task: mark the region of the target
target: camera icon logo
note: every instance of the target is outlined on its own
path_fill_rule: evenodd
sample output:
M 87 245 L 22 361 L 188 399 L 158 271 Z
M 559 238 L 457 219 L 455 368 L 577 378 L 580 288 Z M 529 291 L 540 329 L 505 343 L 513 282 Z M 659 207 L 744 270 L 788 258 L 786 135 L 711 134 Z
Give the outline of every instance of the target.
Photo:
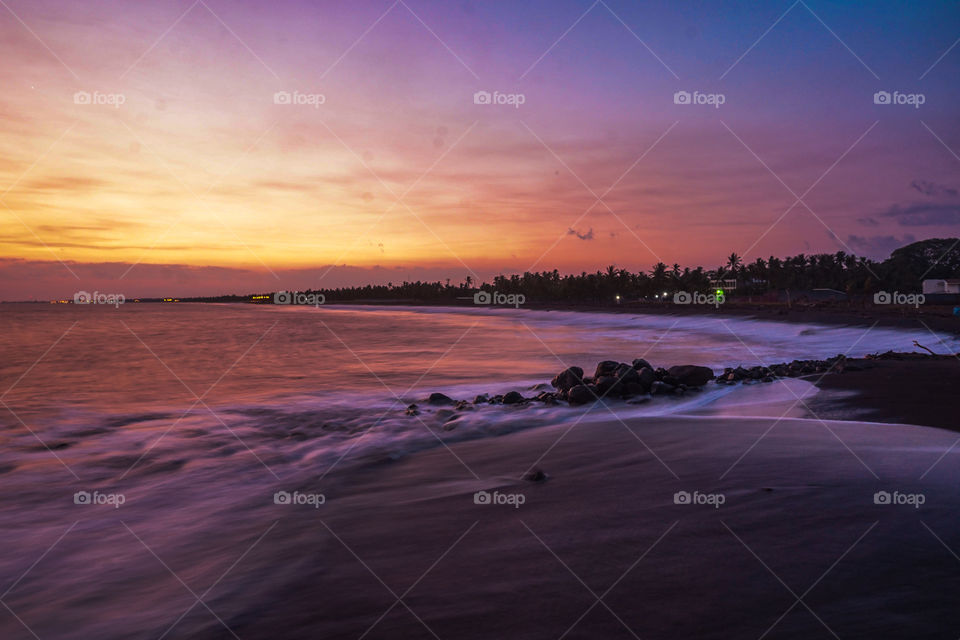
M 80 505 L 87 505 L 91 504 L 91 494 L 86 491 L 79 491 L 74 494 L 74 503 Z
M 881 291 L 874 294 L 874 304 L 890 304 L 892 301 L 892 296 L 889 292 Z
M 884 505 L 891 504 L 891 494 L 886 491 L 879 491 L 874 494 L 874 503 L 880 505 Z
M 474 104 L 483 105 L 487 105 L 492 103 L 492 97 L 490 93 L 486 91 L 481 90 L 474 93 L 473 96 Z
M 275 104 L 284 105 L 288 105 L 292 103 L 292 97 L 290 93 L 286 91 L 279 91 L 274 93 L 273 100 Z
M 274 304 L 292 304 L 292 296 L 290 292 L 284 291 L 275 292 L 273 300 Z
M 688 292 L 678 292 L 674 294 L 674 304 L 692 304 L 692 295 Z
M 492 498 L 490 493 L 482 490 L 475 493 L 473 497 L 474 504 L 483 505 L 492 503 Z
M 74 304 L 90 304 L 92 300 L 91 293 L 84 291 L 79 291 L 74 294 Z
M 485 291 L 479 291 L 474 294 L 474 304 L 483 305 L 488 305 L 492 303 L 492 296 L 489 292 Z
M 286 491 L 279 491 L 274 493 L 274 504 L 283 505 L 287 505 L 291 504 L 291 494 Z
M 886 91 L 879 91 L 874 94 L 873 98 L 874 104 L 882 105 L 891 104 L 891 94 Z
M 86 91 L 79 91 L 73 94 L 73 100 L 75 104 L 84 105 L 89 105 L 92 101 L 92 97 L 90 93 Z
M 673 100 L 675 104 L 682 105 L 687 104 L 691 104 L 691 95 L 689 92 L 680 90 L 674 93 Z
M 686 491 L 679 491 L 674 494 L 673 500 L 675 504 L 682 505 L 691 504 L 691 494 Z

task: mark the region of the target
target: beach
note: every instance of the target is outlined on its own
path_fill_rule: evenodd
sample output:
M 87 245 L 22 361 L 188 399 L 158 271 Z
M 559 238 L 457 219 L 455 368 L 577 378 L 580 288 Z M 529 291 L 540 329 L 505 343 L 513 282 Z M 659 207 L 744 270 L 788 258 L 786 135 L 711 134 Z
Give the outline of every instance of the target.
M 953 638 L 960 626 L 953 596 L 960 586 L 956 432 L 908 424 L 927 420 L 920 397 L 898 414 L 855 414 L 896 389 L 907 398 L 926 383 L 938 415 L 950 413 L 943 399 L 956 375 L 953 358 L 864 361 L 871 348 L 906 349 L 913 333 L 884 328 L 852 327 L 773 323 L 736 318 L 627 316 L 557 312 L 459 314 L 445 309 L 280 309 L 187 305 L 176 309 L 145 307 L 67 317 L 27 308 L 8 318 L 10 351 L 3 374 L 15 385 L 5 401 L 17 411 L 3 425 L 0 500 L 5 516 L 0 567 L 9 580 L 0 630 L 5 638 L 312 638 L 581 638 L 608 637 L 677 638 Z M 715 384 L 633 405 L 617 398 L 580 406 L 470 403 L 460 410 L 426 401 L 438 389 L 460 401 L 476 393 L 520 390 L 529 398 L 563 366 L 617 355 L 649 357 L 657 367 L 686 363 L 751 366 L 805 356 L 826 357 L 846 350 L 857 365 L 849 371 L 734 385 Z M 18 380 L 34 353 L 68 330 L 60 346 Z M 113 347 L 121 319 L 130 337 L 121 349 Z M 208 405 L 193 407 L 189 389 L 202 393 Z M 494 360 L 490 344 L 503 346 L 507 357 Z M 892 381 L 868 395 L 880 374 Z M 183 344 L 181 328 L 190 326 L 191 342 Z M 397 337 L 416 336 L 418 350 Z M 209 387 L 234 362 L 222 383 Z
M 237 637 L 332 638 L 372 637 L 511 638 L 607 637 L 790 638 L 952 638 L 960 624 L 953 596 L 960 587 L 960 563 L 951 550 L 959 547 L 956 451 L 937 461 L 956 435 L 930 428 L 786 419 L 773 424 L 773 419 L 662 418 L 621 423 L 599 412 L 600 422 L 584 421 L 573 428 L 550 427 L 438 448 L 355 474 L 334 475 L 323 484 L 327 502 L 318 508 L 275 505 L 270 520 L 256 522 L 238 514 L 228 541 L 205 540 L 171 566 L 203 599 L 165 636 L 218 638 Z M 42 637 L 67 637 L 71 625 L 97 630 L 97 637 L 158 637 L 195 601 L 157 559 L 177 557 L 178 536 L 144 537 L 157 558 L 124 531 L 116 543 L 134 551 L 153 581 L 149 611 L 129 610 L 118 620 L 130 626 L 114 634 L 92 606 L 85 610 L 66 593 L 27 605 L 23 593 L 10 601 Z M 121 529 L 118 518 L 137 533 L 140 515 L 108 513 L 70 535 L 59 554 L 93 539 L 97 527 Z M 475 504 L 476 491 L 524 496 L 523 504 Z M 877 491 L 923 496 L 923 505 L 874 503 Z M 676 492 L 723 497 L 711 503 L 676 504 Z M 100 567 L 98 592 L 109 598 L 110 563 Z M 533 464 L 549 476 L 539 483 L 521 479 Z M 217 562 L 205 560 L 205 552 L 225 544 L 229 551 Z M 60 612 L 55 618 L 41 615 L 51 605 Z M 143 594 L 131 592 L 119 596 L 120 603 Z M 269 501 L 266 491 L 252 500 Z

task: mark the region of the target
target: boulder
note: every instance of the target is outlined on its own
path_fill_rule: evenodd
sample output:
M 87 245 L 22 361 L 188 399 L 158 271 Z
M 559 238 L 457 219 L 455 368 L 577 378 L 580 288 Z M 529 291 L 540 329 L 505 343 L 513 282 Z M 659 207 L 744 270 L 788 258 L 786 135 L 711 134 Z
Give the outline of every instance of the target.
M 644 359 L 640 358 L 633 360 L 632 365 L 634 369 L 639 370 L 645 369 L 649 369 L 653 370 L 654 369 L 650 363 Z
M 623 386 L 622 395 L 625 397 L 630 397 L 643 394 L 648 390 L 638 383 L 627 383 Z
M 565 393 L 575 386 L 583 384 L 583 370 L 579 367 L 574 366 L 566 369 L 555 376 L 551 382 L 552 386 Z
M 488 394 L 481 394 L 476 396 L 474 400 L 474 404 L 486 404 L 489 402 L 489 398 Z
M 442 393 L 434 392 L 429 396 L 428 401 L 431 405 L 449 405 L 454 403 L 454 400 L 448 396 Z
M 620 363 L 616 361 L 608 360 L 599 362 L 595 371 L 594 378 L 598 379 L 605 376 L 615 376 L 617 368 L 619 367 Z
M 522 403 L 525 399 L 522 394 L 516 391 L 511 391 L 503 395 L 502 403 L 507 405 Z
M 598 397 L 599 393 L 597 387 L 593 385 L 577 385 L 569 390 L 567 393 L 568 402 L 572 405 L 582 405 L 593 401 Z
M 664 395 L 673 394 L 677 389 L 673 386 L 665 383 L 661 381 L 657 381 L 652 384 L 651 390 L 651 394 L 656 395 Z
M 638 383 L 640 378 L 638 371 L 631 366 L 626 364 L 620 364 L 616 371 L 616 375 L 621 384 L 625 384 Z
M 597 378 L 596 385 L 601 395 L 607 395 L 616 393 L 618 391 L 619 381 L 615 376 L 602 376 Z
M 700 386 L 704 385 L 715 377 L 713 371 L 708 367 L 693 365 L 681 365 L 669 368 L 669 376 L 678 380 L 680 384 L 691 386 Z
M 644 391 L 648 391 L 656 380 L 656 376 L 654 372 L 651 368 L 643 368 L 638 373 L 639 383 L 643 388 Z

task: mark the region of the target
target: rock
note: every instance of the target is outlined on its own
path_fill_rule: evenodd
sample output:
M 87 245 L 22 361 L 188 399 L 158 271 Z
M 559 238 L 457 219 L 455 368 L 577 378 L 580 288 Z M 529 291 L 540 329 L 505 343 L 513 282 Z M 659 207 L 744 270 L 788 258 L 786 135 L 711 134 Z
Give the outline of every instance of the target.
M 469 402 L 465 400 L 460 400 L 455 403 L 454 408 L 456 411 L 472 410 L 473 406 Z
M 433 392 L 429 397 L 428 402 L 433 405 L 449 405 L 454 403 L 453 399 L 446 395 L 438 392 Z
M 608 360 L 606 361 L 602 361 L 598 363 L 594 376 L 595 380 L 605 376 L 616 376 L 616 371 L 620 363 L 614 361 Z
M 652 396 L 648 394 L 637 396 L 626 401 L 627 404 L 635 405 L 644 404 L 652 400 Z
M 414 404 L 410 404 L 406 409 L 405 413 L 409 416 L 414 416 L 419 415 L 418 405 Z
M 552 406 L 557 404 L 557 394 L 552 392 L 548 392 L 544 391 L 546 392 L 542 392 L 536 396 L 536 400 L 540 401 L 547 405 Z
M 489 402 L 489 398 L 488 394 L 481 394 L 476 396 L 473 402 L 475 404 L 485 404 Z
M 623 395 L 626 397 L 630 397 L 639 395 L 643 394 L 648 390 L 640 384 L 635 382 L 633 383 L 626 383 L 623 387 Z
M 640 358 L 633 360 L 632 365 L 635 370 L 650 369 L 651 371 L 654 369 L 650 363 L 644 359 Z
M 564 393 L 568 392 L 572 388 L 583 383 L 583 370 L 579 367 L 569 367 L 555 376 L 551 382 L 551 385 Z
M 577 385 L 569 390 L 567 393 L 568 402 L 572 405 L 582 405 L 594 401 L 599 395 L 596 385 Z
M 715 377 L 713 371 L 708 367 L 692 365 L 673 366 L 669 370 L 669 375 L 677 380 L 682 384 L 690 386 L 702 386 L 711 380 Z
M 674 393 L 676 389 L 674 386 L 665 383 L 661 381 L 657 381 L 652 384 L 651 390 L 652 395 L 665 395 Z
M 525 474 L 524 479 L 531 482 L 543 482 L 547 480 L 549 476 L 542 470 L 538 468 L 536 468 Z
M 643 388 L 644 391 L 649 391 L 652 385 L 656 380 L 656 376 L 653 369 L 649 368 L 644 368 L 638 372 L 639 383 Z
M 596 383 L 596 387 L 598 388 L 601 395 L 607 395 L 613 393 L 618 389 L 619 383 L 618 379 L 613 376 L 602 376 L 597 378 Z
M 640 376 L 636 369 L 626 364 L 620 364 L 616 371 L 616 376 L 620 383 L 624 385 L 635 383 L 639 383 Z
M 531 386 L 528 390 L 535 391 L 541 391 L 548 390 L 552 387 L 545 383 L 538 383 Z
M 761 381 L 765 383 L 771 383 L 775 380 L 770 376 L 766 376 L 762 378 Z
M 502 403 L 508 405 L 517 404 L 523 402 L 525 399 L 522 394 L 516 391 L 510 391 L 503 396 Z

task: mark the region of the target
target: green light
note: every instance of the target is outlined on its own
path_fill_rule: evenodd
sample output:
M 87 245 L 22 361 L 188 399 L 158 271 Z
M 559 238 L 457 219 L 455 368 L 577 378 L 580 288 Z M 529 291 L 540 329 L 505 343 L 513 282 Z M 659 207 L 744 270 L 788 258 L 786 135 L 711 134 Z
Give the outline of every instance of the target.
M 716 295 L 719 296 L 725 295 L 724 294 L 723 290 L 719 289 L 716 290 Z

